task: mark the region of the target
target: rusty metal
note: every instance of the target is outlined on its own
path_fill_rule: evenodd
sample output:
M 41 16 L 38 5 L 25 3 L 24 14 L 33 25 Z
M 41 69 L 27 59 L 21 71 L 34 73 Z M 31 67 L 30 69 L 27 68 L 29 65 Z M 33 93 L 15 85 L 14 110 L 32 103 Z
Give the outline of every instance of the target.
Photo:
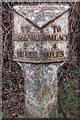
M 59 68 L 59 66 L 63 64 L 65 60 L 68 60 L 68 47 L 67 49 L 68 43 L 68 11 L 69 7 L 66 5 L 51 4 L 41 3 L 43 4 L 29 5 L 30 4 L 14 6 L 14 22 L 13 41 L 13 52 L 14 50 L 13 60 L 18 62 L 17 63 L 21 66 L 22 71 L 23 70 L 25 82 L 25 100 L 26 108 L 28 112 L 32 117 L 33 118 L 54 118 L 56 113 L 57 107 L 57 84 L 58 86 L 57 72 Z
M 69 10 L 70 9 L 68 9 L 61 14 L 59 15 L 54 19 L 49 20 L 48 22 L 44 24 L 40 27 L 31 20 L 27 18 L 23 15 L 18 12 L 14 9 L 13 10 L 22 17 L 27 21 L 34 25 L 36 27 L 41 30 L 41 29 L 45 27 L 49 24 L 57 19 Z
M 61 61 L 69 59 L 68 58 L 68 47 L 67 49 L 68 43 L 68 13 L 69 7 L 61 6 L 58 5 L 57 8 L 54 4 L 52 8 L 52 6 L 48 4 L 46 4 L 44 8 L 43 4 L 37 5 L 36 4 L 35 8 L 31 5 L 27 4 L 29 5 L 19 6 L 14 6 L 14 26 L 13 39 L 14 51 L 13 60 L 25 62 L 33 62 L 37 63 Z M 40 21 L 40 19 L 42 20 L 44 21 Z M 30 11 L 29 9 L 30 6 Z M 37 23 L 39 22 L 40 24 Z M 21 53 L 22 55 L 19 54 Z M 49 11 L 48 9 L 49 7 Z M 29 13 L 29 17 L 28 15 Z M 40 17 L 41 15 L 41 19 Z M 59 25 L 58 23 L 59 21 Z M 66 29 L 65 27 L 66 25 Z M 51 28 L 51 32 L 50 30 Z M 63 48 L 64 46 L 64 50 Z M 41 22 L 43 23 L 40 23 Z M 18 28 L 20 29 L 17 29 Z

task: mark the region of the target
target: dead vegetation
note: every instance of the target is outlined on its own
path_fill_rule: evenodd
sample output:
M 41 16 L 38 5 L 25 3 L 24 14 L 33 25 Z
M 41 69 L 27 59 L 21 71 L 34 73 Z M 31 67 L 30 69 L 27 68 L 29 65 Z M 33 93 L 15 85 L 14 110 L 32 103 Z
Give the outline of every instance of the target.
M 2 97 L 2 106 L 3 110 L 2 111 L 3 119 L 10 118 L 22 118 L 26 118 L 28 115 L 27 111 L 25 111 L 24 91 L 24 80 L 21 69 L 20 68 L 16 62 L 12 62 L 9 60 L 9 56 L 12 56 L 13 52 L 12 51 L 12 40 L 11 42 L 12 34 L 13 12 L 11 7 L 15 4 L 20 4 L 20 2 L 14 3 L 7 3 L 3 2 L 5 3 L 1 3 L 2 13 L 2 22 L 1 20 L 2 29 L 3 45 L 2 43 L 3 50 L 3 54 L 4 54 L 3 58 L 2 75 L 2 82 L 3 86 L 2 88 L 3 92 Z M 59 94 L 58 108 L 59 116 L 58 113 L 56 117 L 63 118 L 80 118 L 80 85 L 79 87 L 80 79 L 80 40 L 79 42 L 80 36 L 80 2 L 78 3 L 69 3 L 70 5 L 70 15 L 69 19 L 70 39 L 69 43 L 70 45 L 70 60 L 67 64 L 66 62 L 62 68 L 61 67 L 58 73 L 59 81 L 59 89 L 58 96 Z

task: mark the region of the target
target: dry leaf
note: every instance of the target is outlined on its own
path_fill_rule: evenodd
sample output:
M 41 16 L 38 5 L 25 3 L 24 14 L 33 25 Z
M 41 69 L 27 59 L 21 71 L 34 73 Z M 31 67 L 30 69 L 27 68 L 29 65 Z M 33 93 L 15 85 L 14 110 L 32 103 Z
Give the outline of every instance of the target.
M 14 111 L 11 115 L 14 117 L 17 115 L 16 111 L 15 113 Z

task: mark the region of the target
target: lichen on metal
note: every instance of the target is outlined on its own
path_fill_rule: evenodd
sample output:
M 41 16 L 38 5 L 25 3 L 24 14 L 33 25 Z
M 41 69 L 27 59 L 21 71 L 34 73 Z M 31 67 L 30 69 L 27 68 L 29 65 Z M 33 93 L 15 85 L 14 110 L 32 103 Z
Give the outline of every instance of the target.
M 55 61 L 68 59 L 68 47 L 67 49 L 68 41 L 68 11 L 69 7 L 66 5 L 58 5 L 44 4 L 41 4 L 37 5 L 26 5 L 14 6 L 14 30 L 13 35 L 14 55 L 13 59 L 17 61 L 30 62 L 51 62 Z M 25 47 L 26 44 L 26 49 Z
M 65 5 L 61 4 L 55 4 L 41 3 L 43 4 L 30 5 L 28 4 L 24 5 L 20 5 L 14 6 L 14 22 L 13 41 L 13 49 L 14 53 L 13 56 L 13 60 L 18 62 L 22 69 L 24 74 L 25 84 L 25 102 L 27 111 L 29 114 L 28 118 L 29 117 L 34 118 L 54 118 L 56 114 L 57 108 L 57 98 L 58 86 L 57 71 L 62 63 L 62 61 L 64 61 L 68 59 L 68 51 L 69 53 L 68 46 L 68 19 L 68 11 L 69 7 L 66 3 Z
M 50 114 L 50 111 L 53 115 L 51 116 L 54 117 L 55 117 L 55 113 L 57 110 L 57 85 L 58 81 L 57 76 L 57 72 L 59 65 L 60 64 L 28 64 L 22 63 L 22 66 L 25 72 L 25 76 L 24 74 L 25 80 L 25 93 L 26 91 L 25 97 L 26 107 L 27 111 L 31 114 L 33 118 L 40 117 L 40 118 L 47 117 L 52 117 L 48 114 Z M 56 110 L 52 111 L 54 110 L 49 111 L 52 108 Z M 30 115 L 29 117 L 31 117 Z

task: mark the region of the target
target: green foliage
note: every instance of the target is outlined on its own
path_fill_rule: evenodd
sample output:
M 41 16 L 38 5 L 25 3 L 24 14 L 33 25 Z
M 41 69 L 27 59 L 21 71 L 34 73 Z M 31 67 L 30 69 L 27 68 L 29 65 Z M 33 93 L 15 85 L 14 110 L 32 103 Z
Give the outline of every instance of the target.
M 59 93 L 58 91 L 59 95 L 59 99 L 58 104 L 59 102 L 58 106 L 59 105 L 58 107 L 60 118 L 78 118 L 79 114 L 79 107 L 80 109 L 79 105 L 80 97 L 79 95 L 78 97 L 77 90 L 79 90 L 79 86 L 78 82 L 80 81 L 79 75 L 80 77 L 80 68 L 77 66 L 69 66 L 69 68 L 66 72 L 66 75 L 64 76 L 67 76 L 65 81 L 63 77 L 63 79 L 60 79 L 59 84 Z M 63 73 L 64 75 L 64 72 Z M 69 75 L 71 76 L 68 76 Z
M 7 111 L 3 111 L 2 114 L 2 120 L 10 120 L 10 117 Z

